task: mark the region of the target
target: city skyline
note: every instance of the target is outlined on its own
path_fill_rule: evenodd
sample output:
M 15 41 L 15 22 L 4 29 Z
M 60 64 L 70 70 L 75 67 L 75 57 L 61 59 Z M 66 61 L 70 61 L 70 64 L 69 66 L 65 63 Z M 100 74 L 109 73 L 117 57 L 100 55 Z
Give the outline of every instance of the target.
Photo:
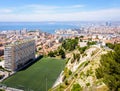
M 44 1 L 40 0 L 29 1 L 29 0 L 21 0 L 16 1 L 12 0 L 1 0 L 0 7 L 0 22 L 5 21 L 24 21 L 28 22 L 31 21 L 120 21 L 120 1 L 118 0 L 108 0 L 110 1 L 104 0 L 96 0 L 91 2 L 88 0 L 82 1 L 84 0 L 78 0 L 74 1 L 72 0 L 66 1 L 62 0 L 58 1 L 54 0 L 49 1 L 49 0 Z

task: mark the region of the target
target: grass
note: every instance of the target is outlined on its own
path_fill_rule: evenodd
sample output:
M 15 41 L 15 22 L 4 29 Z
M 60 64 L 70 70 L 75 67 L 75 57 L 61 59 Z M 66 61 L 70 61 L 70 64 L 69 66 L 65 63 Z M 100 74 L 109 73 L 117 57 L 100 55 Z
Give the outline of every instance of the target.
M 22 89 L 26 91 L 31 91 L 29 90 L 38 91 L 48 91 L 48 89 L 52 87 L 52 86 L 56 80 L 60 73 L 63 69 L 65 65 L 65 60 L 60 59 L 48 58 L 42 58 L 42 59 L 38 61 L 28 68 L 24 70 L 18 72 L 12 76 L 3 81 L 2 83 L 8 86 L 16 88 Z

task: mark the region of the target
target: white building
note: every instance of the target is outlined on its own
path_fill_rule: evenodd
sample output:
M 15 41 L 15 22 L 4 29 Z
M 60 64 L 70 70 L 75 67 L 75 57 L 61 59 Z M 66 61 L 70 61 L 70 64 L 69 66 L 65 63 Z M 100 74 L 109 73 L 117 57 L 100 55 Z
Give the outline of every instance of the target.
M 5 62 L 4 63 L 5 68 L 6 68 L 12 71 L 16 71 L 18 69 L 22 67 L 26 64 L 32 60 L 36 59 L 35 58 L 35 41 L 33 40 L 23 40 L 25 41 L 16 42 L 13 44 L 7 45 L 5 46 L 4 55 Z

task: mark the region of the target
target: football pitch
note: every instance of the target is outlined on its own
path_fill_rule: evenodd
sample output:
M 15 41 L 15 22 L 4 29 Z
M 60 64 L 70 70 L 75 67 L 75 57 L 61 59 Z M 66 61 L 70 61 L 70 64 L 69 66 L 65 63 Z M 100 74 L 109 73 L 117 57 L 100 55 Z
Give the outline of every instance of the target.
M 52 58 L 43 58 L 41 59 L 26 69 L 22 70 L 18 72 L 12 76 L 3 81 L 2 83 L 10 87 L 12 87 L 22 89 L 26 91 L 45 91 L 52 87 L 52 86 L 61 72 L 64 68 L 65 64 L 65 60 Z

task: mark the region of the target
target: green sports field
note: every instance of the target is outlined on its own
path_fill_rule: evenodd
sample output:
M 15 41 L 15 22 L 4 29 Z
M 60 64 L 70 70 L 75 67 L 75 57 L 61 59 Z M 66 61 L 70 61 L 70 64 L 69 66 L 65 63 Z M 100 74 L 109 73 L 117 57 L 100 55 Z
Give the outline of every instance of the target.
M 54 83 L 62 70 L 64 68 L 65 64 L 65 60 L 50 58 L 43 58 L 41 59 L 32 65 L 28 68 L 24 70 L 18 72 L 12 76 L 3 81 L 2 83 L 8 86 L 16 88 L 23 89 L 26 91 L 32 91 L 30 90 L 37 91 L 45 91 L 49 89 Z

